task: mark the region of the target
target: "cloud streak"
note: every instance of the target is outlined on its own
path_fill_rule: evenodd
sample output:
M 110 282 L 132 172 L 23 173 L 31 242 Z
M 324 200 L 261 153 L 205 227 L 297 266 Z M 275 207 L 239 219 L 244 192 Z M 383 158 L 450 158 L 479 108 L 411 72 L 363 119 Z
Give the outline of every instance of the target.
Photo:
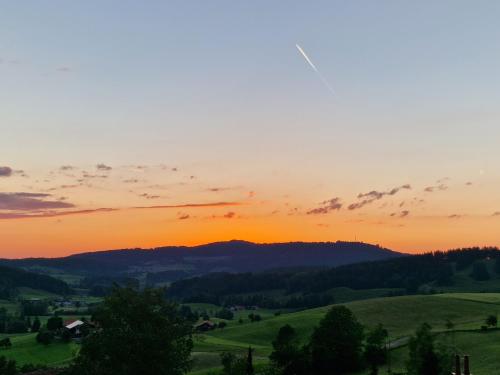
M 399 186 L 387 191 L 380 192 L 380 191 L 373 190 L 367 193 L 362 193 L 358 194 L 357 198 L 359 201 L 351 204 L 348 206 L 348 210 L 354 210 L 359 209 L 365 206 L 383 198 L 386 196 L 391 196 L 395 195 L 402 190 L 411 190 L 411 185 L 405 184 L 406 185 Z
M 0 220 L 15 219 L 45 218 L 48 218 L 64 216 L 79 215 L 98 213 L 118 211 L 120 209 L 108 208 L 100 208 L 96 209 L 91 209 L 68 211 L 50 211 L 36 212 L 30 213 L 8 212 L 0 213 Z
M 35 193 L 15 192 L 13 193 L 0 193 L 0 210 L 21 211 L 43 210 L 50 209 L 72 208 L 74 205 L 70 203 L 64 202 L 57 200 L 46 200 L 51 198 L 51 194 Z
M 161 209 L 184 208 L 209 208 L 218 207 L 239 206 L 243 204 L 239 202 L 210 202 L 208 203 L 189 203 L 174 205 L 164 205 L 146 206 L 142 206 L 132 207 L 132 209 Z
M 13 171 L 10 167 L 6 166 L 0 166 L 0 177 L 10 177 L 12 175 Z
M 430 193 L 438 191 L 444 191 L 448 189 L 448 186 L 444 184 L 438 184 L 440 185 L 433 186 L 429 186 L 425 188 L 424 187 L 424 192 Z
M 202 203 L 189 203 L 174 205 L 168 205 L 146 206 L 118 208 L 106 208 L 58 211 L 56 209 L 70 208 L 75 207 L 73 204 L 60 201 L 48 201 L 42 200 L 50 196 L 50 194 L 32 193 L 0 193 L 0 210 L 4 210 L 9 212 L 0 212 L 0 220 L 11 219 L 46 218 L 61 216 L 98 213 L 103 212 L 112 212 L 138 209 L 142 210 L 153 209 L 166 209 L 193 208 L 197 209 L 239 206 L 243 204 L 239 202 L 224 202 Z M 235 214 L 231 212 L 223 216 L 227 218 L 232 218 Z
M 322 202 L 321 203 L 321 207 L 318 207 L 310 210 L 305 213 L 308 215 L 326 214 L 328 213 L 335 210 L 340 210 L 342 207 L 342 203 L 340 203 L 340 198 L 336 197 Z
M 296 47 L 300 54 L 303 56 L 307 63 L 308 63 L 318 76 L 327 89 L 334 95 L 335 95 L 335 91 L 328 81 L 326 80 L 318 69 L 308 56 L 301 46 L 298 44 L 296 44 Z

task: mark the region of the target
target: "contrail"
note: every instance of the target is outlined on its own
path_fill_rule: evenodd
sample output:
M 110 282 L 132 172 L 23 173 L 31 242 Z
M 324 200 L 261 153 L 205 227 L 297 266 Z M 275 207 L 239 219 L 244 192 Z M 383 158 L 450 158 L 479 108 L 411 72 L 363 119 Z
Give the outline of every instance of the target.
M 319 73 L 318 69 L 316 67 L 309 58 L 303 49 L 297 44 L 296 45 L 296 46 L 299 51 L 309 64 L 315 71 Z
M 296 47 L 300 53 L 316 73 L 323 83 L 331 93 L 335 95 L 335 91 L 329 83 L 323 76 L 311 60 L 307 55 L 300 45 L 296 44 Z

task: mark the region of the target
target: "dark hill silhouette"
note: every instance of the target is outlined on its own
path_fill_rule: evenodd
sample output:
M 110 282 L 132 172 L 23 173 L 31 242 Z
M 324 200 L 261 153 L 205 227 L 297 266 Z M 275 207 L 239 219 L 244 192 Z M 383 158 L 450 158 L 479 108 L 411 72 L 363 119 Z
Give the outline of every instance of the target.
M 348 288 L 352 290 L 380 289 L 386 292 L 385 296 L 390 295 L 425 293 L 434 293 L 441 288 L 454 286 L 454 291 L 498 292 L 497 278 L 500 274 L 500 249 L 492 247 L 486 248 L 471 248 L 442 251 L 375 261 L 362 262 L 330 268 L 293 270 L 276 270 L 263 272 L 229 273 L 216 273 L 172 282 L 167 291 L 169 297 L 185 302 L 200 302 L 224 305 L 258 305 L 262 307 L 279 308 L 316 307 L 332 303 L 336 297 L 334 288 Z M 486 282 L 491 279 L 491 284 Z
M 15 294 L 18 287 L 27 287 L 42 290 L 53 293 L 65 295 L 70 294 L 71 290 L 68 285 L 64 282 L 46 275 L 42 275 L 10 267 L 0 266 L 0 299 L 11 299 Z
M 49 269 L 65 272 L 86 275 L 115 275 L 127 273 L 131 275 L 139 273 L 172 273 L 172 279 L 176 279 L 215 272 L 250 272 L 281 268 L 306 267 L 332 267 L 366 261 L 372 261 L 398 257 L 405 255 L 374 245 L 357 242 L 300 242 L 259 244 L 237 240 L 225 242 L 219 242 L 190 247 L 182 246 L 173 246 L 150 249 L 131 249 L 104 251 L 77 254 L 61 258 L 33 258 L 9 260 L 5 259 L 0 260 L 0 264 L 29 269 L 33 267 Z

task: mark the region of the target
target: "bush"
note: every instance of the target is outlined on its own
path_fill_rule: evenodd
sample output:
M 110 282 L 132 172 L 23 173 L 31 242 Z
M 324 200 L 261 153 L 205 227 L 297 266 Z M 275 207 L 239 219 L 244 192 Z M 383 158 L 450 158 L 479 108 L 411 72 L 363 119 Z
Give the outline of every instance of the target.
M 48 319 L 47 324 L 47 329 L 51 331 L 55 331 L 62 328 L 63 326 L 63 321 L 61 317 L 59 317 L 55 316 L 57 317 L 52 317 Z
M 497 317 L 496 315 L 489 315 L 486 319 L 485 321 L 486 325 L 493 327 L 496 327 L 498 322 Z
M 49 345 L 53 341 L 54 337 L 54 334 L 50 331 L 46 329 L 41 329 L 38 333 L 36 337 L 37 342 L 45 345 Z
M 0 341 L 0 347 L 8 349 L 10 349 L 12 345 L 10 338 L 9 339 L 8 337 L 1 340 Z
M 222 309 L 216 313 L 216 317 L 222 319 L 228 320 L 232 320 L 234 316 L 233 312 L 230 310 L 226 308 L 225 308 L 223 309 Z
M 31 328 L 31 332 L 38 332 L 40 330 L 41 324 L 41 323 L 38 317 L 35 317 L 35 318 L 32 324 Z
M 18 374 L 18 373 L 15 360 L 7 360 L 5 357 L 1 356 L 0 359 L 0 374 L 5 375 L 14 375 Z

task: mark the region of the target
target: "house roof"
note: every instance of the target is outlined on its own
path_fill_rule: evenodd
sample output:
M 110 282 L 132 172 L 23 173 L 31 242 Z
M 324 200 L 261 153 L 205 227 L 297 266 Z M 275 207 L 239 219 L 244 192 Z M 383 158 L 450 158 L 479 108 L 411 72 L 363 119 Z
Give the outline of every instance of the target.
M 74 328 L 82 325 L 85 324 L 83 321 L 80 320 L 76 320 L 71 323 L 65 326 L 65 328 L 69 329 L 73 329 Z
M 203 321 L 196 325 L 196 327 L 201 327 L 199 326 L 207 325 L 212 326 L 216 324 L 211 321 L 205 320 L 207 321 Z

